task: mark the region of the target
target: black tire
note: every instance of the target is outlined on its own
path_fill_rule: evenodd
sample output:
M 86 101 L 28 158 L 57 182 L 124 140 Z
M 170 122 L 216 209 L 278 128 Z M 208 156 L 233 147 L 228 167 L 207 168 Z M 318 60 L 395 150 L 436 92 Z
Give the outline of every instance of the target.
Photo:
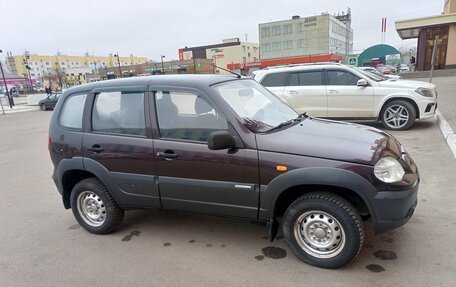
M 346 265 L 355 259 L 359 253 L 362 247 L 364 239 L 364 233 L 361 219 L 353 205 L 341 197 L 327 192 L 313 192 L 300 197 L 291 204 L 286 211 L 282 223 L 282 230 L 285 241 L 294 254 L 303 261 L 311 265 L 324 268 L 337 268 Z M 312 246 L 312 242 L 323 245 L 330 244 L 319 249 Z M 314 236 L 319 228 L 319 236 L 324 232 L 323 239 L 319 237 Z M 309 241 L 306 241 L 304 233 L 309 235 Z M 322 226 L 314 229 L 312 229 L 314 225 Z M 333 237 L 328 240 L 325 239 L 328 237 Z M 328 229 L 333 230 L 328 233 Z M 315 232 L 312 236 L 312 230 Z M 322 239 L 322 243 L 318 242 Z M 339 244 L 335 244 L 338 240 Z
M 383 107 L 380 115 L 380 119 L 383 125 L 386 129 L 393 130 L 406 130 L 410 128 L 414 124 L 416 117 L 417 112 L 414 106 L 410 102 L 403 100 L 395 100 L 388 103 Z M 408 116 L 408 120 L 404 123 L 398 123 L 397 126 L 394 126 L 395 123 L 388 122 L 388 115 L 391 115 L 391 113 L 386 111 L 390 108 L 396 109 L 394 107 L 402 107 L 403 109 L 401 114 L 404 115 L 406 114 Z
M 41 104 L 40 107 L 42 111 L 46 111 L 47 110 L 47 106 L 45 104 Z
M 88 178 L 77 183 L 71 192 L 70 199 L 72 211 L 75 218 L 82 227 L 91 233 L 98 234 L 106 234 L 112 232 L 121 224 L 125 212 L 119 207 L 106 187 L 96 178 Z M 97 212 L 91 212 L 92 208 L 97 210 Z M 98 218 L 92 218 L 91 215 L 92 215 Z M 91 205 L 90 202 L 94 202 Z

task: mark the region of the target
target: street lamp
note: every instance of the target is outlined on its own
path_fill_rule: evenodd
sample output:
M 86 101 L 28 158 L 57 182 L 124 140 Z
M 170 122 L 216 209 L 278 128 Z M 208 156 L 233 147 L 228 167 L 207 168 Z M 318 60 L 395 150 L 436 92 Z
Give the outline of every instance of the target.
M 30 57 L 27 51 L 26 50 L 25 57 L 23 60 L 24 65 L 28 72 L 30 86 L 32 93 L 33 95 L 34 93 L 34 92 L 31 76 L 30 72 L 31 68 L 28 62 L 28 61 L 30 58 Z
M 113 55 L 115 56 L 113 57 L 117 57 L 118 66 L 120 77 L 121 79 L 122 77 L 121 67 L 120 62 L 119 55 L 118 53 Z
M 165 55 L 161 55 L 161 60 L 162 70 L 162 74 L 164 74 L 165 73 L 164 66 L 163 58 L 165 58 Z
M 1 58 L 0 61 L 0 68 L 2 75 L 3 80 L 5 85 L 6 93 L 6 95 L 9 101 L 9 93 L 6 80 L 4 75 L 3 66 L 2 68 Z M 5 113 L 3 103 L 0 99 L 1 110 L 2 108 L 2 114 L 4 115 Z M 1 49 L 0 48 L 0 53 L 4 52 Z

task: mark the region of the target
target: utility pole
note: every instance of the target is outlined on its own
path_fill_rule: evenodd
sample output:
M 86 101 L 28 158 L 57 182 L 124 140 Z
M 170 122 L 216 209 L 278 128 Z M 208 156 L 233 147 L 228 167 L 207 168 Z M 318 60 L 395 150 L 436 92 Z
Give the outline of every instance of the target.
M 122 78 L 121 66 L 120 64 L 119 53 L 118 53 L 113 56 L 116 57 L 117 57 L 118 66 L 120 78 Z
M 431 61 L 431 66 L 430 77 L 429 82 L 431 83 L 432 82 L 433 70 L 434 70 L 436 53 L 436 48 L 438 43 L 439 37 L 439 35 L 436 35 L 435 37 L 433 49 Z
M 162 70 L 162 74 L 165 74 L 164 65 L 163 58 L 165 58 L 165 55 L 161 55 L 161 60 Z
M 9 101 L 9 93 L 6 80 L 4 75 L 3 66 L 2 68 L 1 58 L 0 61 L 0 67 L 2 75 L 2 76 L 5 86 L 6 91 L 6 95 Z M 0 98 L 0 103 L 2 111 L 2 114 L 5 115 L 5 111 L 4 108 L 3 103 Z M 0 48 L 0 53 L 4 52 L 1 49 Z

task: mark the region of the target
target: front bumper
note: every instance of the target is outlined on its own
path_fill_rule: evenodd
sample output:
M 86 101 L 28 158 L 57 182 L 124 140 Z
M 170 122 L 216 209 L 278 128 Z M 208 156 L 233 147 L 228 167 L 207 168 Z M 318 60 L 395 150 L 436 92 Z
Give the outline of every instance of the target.
M 373 219 L 374 234 L 381 234 L 406 224 L 412 216 L 417 205 L 417 198 L 419 183 L 418 179 L 413 186 L 409 189 L 401 191 L 379 191 L 371 200 L 372 206 L 375 206 L 375 215 Z

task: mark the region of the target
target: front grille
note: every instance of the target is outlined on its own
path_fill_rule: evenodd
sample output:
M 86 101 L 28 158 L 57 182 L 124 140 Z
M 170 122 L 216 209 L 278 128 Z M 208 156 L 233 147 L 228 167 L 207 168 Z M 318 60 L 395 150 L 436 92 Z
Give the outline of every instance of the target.
M 430 112 L 432 108 L 434 105 L 434 103 L 431 103 L 427 105 L 425 111 L 425 113 Z

